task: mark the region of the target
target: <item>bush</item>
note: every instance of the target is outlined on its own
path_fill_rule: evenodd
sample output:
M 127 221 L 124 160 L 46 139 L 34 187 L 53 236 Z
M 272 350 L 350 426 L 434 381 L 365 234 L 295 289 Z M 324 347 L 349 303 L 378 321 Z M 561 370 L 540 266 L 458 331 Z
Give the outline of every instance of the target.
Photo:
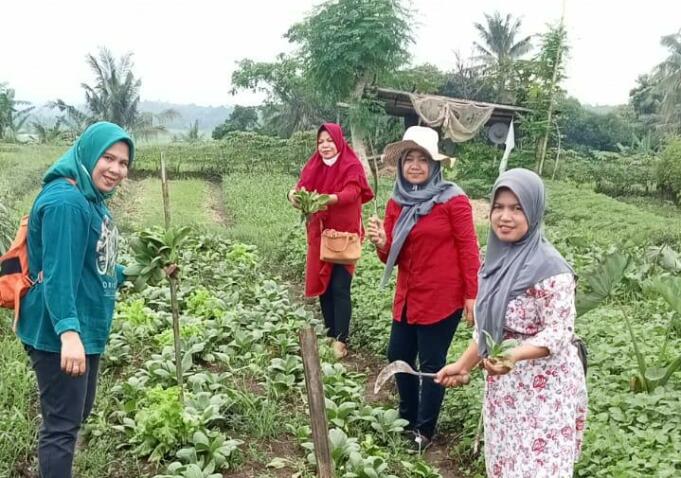
M 657 179 L 661 192 L 669 198 L 673 200 L 678 204 L 681 204 L 681 136 L 670 139 L 660 155 L 660 160 L 657 166 Z
M 615 197 L 622 196 L 651 196 L 659 193 L 657 174 L 659 159 L 647 154 L 624 154 L 596 151 L 583 153 L 572 150 L 565 150 L 556 175 L 556 179 L 570 180 L 579 184 L 590 184 L 595 191 Z
M 176 174 L 189 173 L 211 174 L 218 175 L 240 173 L 252 174 L 256 172 L 271 173 L 280 173 L 297 175 L 303 165 L 316 148 L 315 132 L 297 132 L 287 139 L 252 132 L 236 131 L 227 134 L 221 141 L 209 141 L 187 145 L 180 144 L 158 145 L 142 147 L 137 151 L 134 171 L 158 171 L 160 164 L 160 155 L 163 154 L 169 171 Z

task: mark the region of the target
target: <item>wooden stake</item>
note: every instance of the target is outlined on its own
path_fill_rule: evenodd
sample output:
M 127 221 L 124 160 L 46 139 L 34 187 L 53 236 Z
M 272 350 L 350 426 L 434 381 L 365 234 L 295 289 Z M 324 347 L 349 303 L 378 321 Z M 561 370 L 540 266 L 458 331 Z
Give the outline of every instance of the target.
M 183 375 L 180 337 L 179 310 L 179 306 L 177 296 L 178 282 L 174 271 L 172 274 L 167 274 L 170 287 L 170 295 L 172 315 L 172 321 L 174 341 L 174 347 L 176 367 L 176 378 L 178 383 L 180 403 L 184 403 L 183 390 Z M 162 192 L 165 226 L 166 232 L 171 226 L 170 204 L 168 183 L 164 157 L 162 152 L 160 158 Z
M 171 222 L 170 209 L 170 205 L 168 184 L 165 164 L 164 155 L 161 151 L 160 156 L 161 175 L 162 187 L 162 192 L 164 213 L 165 227 L 167 231 L 170 227 Z
M 313 441 L 318 473 L 318 478 L 334 478 L 328 434 L 328 429 L 320 361 L 317 343 L 317 337 L 313 327 L 309 326 L 301 330 L 299 337 L 303 361 L 311 423 Z

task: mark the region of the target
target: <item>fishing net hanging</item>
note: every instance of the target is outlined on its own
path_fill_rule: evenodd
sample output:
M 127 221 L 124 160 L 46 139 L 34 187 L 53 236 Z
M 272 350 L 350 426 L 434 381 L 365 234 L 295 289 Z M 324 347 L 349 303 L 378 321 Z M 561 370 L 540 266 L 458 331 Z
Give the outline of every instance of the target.
M 464 103 L 426 95 L 410 94 L 410 98 L 414 108 L 424 125 L 431 127 L 440 127 L 443 133 L 444 138 L 448 138 L 455 142 L 464 142 L 472 139 L 490 118 L 494 110 L 494 106 L 481 106 L 469 103 Z

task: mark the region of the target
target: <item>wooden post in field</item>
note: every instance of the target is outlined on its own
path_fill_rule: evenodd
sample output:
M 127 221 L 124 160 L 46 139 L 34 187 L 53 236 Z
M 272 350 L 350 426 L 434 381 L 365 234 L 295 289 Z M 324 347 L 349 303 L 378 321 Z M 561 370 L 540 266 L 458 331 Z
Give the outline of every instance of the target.
M 320 361 L 317 343 L 317 337 L 313 327 L 309 326 L 301 330 L 299 338 L 301 346 L 309 408 L 311 421 L 312 434 L 319 478 L 333 478 L 333 469 L 329 442 L 326 411 Z
M 172 321 L 174 341 L 174 346 L 176 366 L 176 378 L 178 383 L 180 403 L 184 403 L 183 398 L 183 377 L 179 319 L 179 306 L 177 297 L 178 283 L 176 271 L 169 273 L 166 270 L 166 275 L 169 281 L 172 316 Z M 165 227 L 167 231 L 171 226 L 170 205 L 168 183 L 164 157 L 162 152 L 160 157 L 162 193 L 164 213 Z
M 160 154 L 161 180 L 162 182 L 162 189 L 163 203 L 165 226 L 167 231 L 170 227 L 171 221 L 170 210 L 170 206 L 168 184 L 165 163 L 164 156 L 162 152 Z

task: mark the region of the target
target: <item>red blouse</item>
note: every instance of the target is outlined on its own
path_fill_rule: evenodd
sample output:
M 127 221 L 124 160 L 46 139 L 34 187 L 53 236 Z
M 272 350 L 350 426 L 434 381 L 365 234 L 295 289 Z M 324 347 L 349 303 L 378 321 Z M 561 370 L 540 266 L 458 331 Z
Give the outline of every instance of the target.
M 420 218 L 405 241 L 396 262 L 398 268 L 397 285 L 393 306 L 393 319 L 400 321 L 406 306 L 407 323 L 412 324 L 427 325 L 441 321 L 463 307 L 465 299 L 476 299 L 478 285 L 478 270 L 480 266 L 479 247 L 473 220 L 472 207 L 467 196 L 459 195 L 442 204 L 436 204 L 429 214 Z M 392 241 L 393 229 L 402 209 L 392 198 L 387 204 L 384 225 L 387 237 L 387 243 L 383 250 L 377 250 L 380 260 L 386 262 Z

